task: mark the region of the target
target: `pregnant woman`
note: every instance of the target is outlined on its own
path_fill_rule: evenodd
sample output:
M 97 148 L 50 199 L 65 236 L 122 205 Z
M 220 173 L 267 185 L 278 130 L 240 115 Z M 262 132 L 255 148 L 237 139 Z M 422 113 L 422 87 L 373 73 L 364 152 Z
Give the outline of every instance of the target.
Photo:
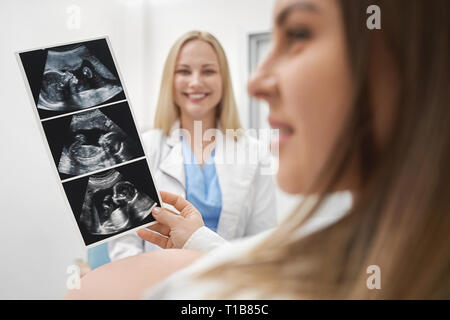
M 294 194 L 308 193 L 308 200 L 274 231 L 220 247 L 206 255 L 194 251 L 174 249 L 148 253 L 109 265 L 82 278 L 80 292 L 70 292 L 69 298 L 88 298 L 210 299 L 217 298 L 261 299 L 265 298 L 316 299 L 450 299 L 450 193 L 448 183 L 450 176 L 450 18 L 450 1 L 427 1 L 377 0 L 383 16 L 381 31 L 366 28 L 367 8 L 374 1 L 320 0 L 277 0 L 274 11 L 274 40 L 269 54 L 253 75 L 249 85 L 249 94 L 270 103 L 270 125 L 280 129 L 280 168 L 276 178 L 282 189 Z M 174 194 L 163 193 L 163 200 L 174 205 L 184 215 L 178 216 L 163 208 L 155 215 L 167 218 L 165 235 L 174 243 L 182 245 L 185 238 L 172 228 L 174 220 L 184 225 L 199 214 L 189 202 Z M 349 190 L 353 196 L 352 205 L 338 216 L 323 213 L 327 195 L 340 190 Z M 371 280 L 374 270 L 379 270 L 381 286 Z

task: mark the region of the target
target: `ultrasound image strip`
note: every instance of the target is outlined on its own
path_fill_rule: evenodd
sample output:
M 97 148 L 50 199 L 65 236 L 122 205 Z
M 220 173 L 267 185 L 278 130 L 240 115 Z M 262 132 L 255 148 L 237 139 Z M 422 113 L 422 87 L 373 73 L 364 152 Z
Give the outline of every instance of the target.
M 128 181 L 117 171 L 113 169 L 108 171 L 90 176 L 87 186 L 80 219 L 81 222 L 90 234 L 99 235 L 106 235 L 115 233 L 137 224 L 147 217 L 156 202 L 147 195 L 141 191 L 137 190 L 133 183 Z
M 80 45 L 74 48 L 62 51 L 48 50 L 47 54 L 47 58 L 44 71 L 42 85 L 37 107 L 41 109 L 61 111 L 88 108 L 102 103 L 110 99 L 123 90 L 118 80 L 102 63 L 98 58 L 93 55 L 85 45 Z
M 156 189 L 151 179 L 149 168 L 145 159 L 132 163 L 79 178 L 62 183 L 84 242 L 88 246 L 121 234 L 155 221 L 150 211 L 160 203 Z
M 50 148 L 67 199 L 84 243 L 88 247 L 99 244 L 127 232 L 156 222 L 150 212 L 154 206 L 162 205 L 148 165 L 137 130 L 106 39 L 100 39 L 49 48 L 19 53 L 17 55 L 33 98 L 35 107 Z
M 59 172 L 71 175 L 78 175 L 109 167 L 130 160 L 138 154 L 137 151 L 136 142 L 129 138 L 126 133 L 111 120 L 99 110 L 95 110 L 80 114 L 74 115 L 70 124 L 71 140 L 67 142 L 62 151 L 58 167 Z
M 106 39 L 98 39 L 83 42 L 24 52 L 19 54 L 27 79 L 32 91 L 35 104 L 41 119 L 43 119 L 70 112 L 81 110 L 124 99 L 124 91 Z
M 45 134 L 61 179 L 62 180 L 91 173 L 131 161 L 145 156 L 131 112 L 127 102 L 94 109 L 48 121 L 41 121 Z

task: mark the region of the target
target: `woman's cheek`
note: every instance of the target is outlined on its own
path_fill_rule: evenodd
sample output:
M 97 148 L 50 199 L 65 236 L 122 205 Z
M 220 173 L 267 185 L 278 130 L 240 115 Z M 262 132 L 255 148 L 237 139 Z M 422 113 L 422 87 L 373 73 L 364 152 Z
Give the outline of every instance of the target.
M 339 116 L 335 114 L 333 96 L 326 88 L 333 90 L 334 82 L 330 81 L 329 74 L 319 65 L 313 68 L 315 64 L 309 63 L 302 66 L 298 65 L 296 69 L 285 70 L 292 75 L 286 78 L 286 84 L 284 88 L 285 97 L 281 103 L 283 114 L 288 115 L 291 122 L 295 127 L 295 134 L 285 147 L 289 147 L 290 152 L 280 152 L 280 168 L 278 180 L 281 186 L 285 186 L 287 192 L 305 192 L 317 177 L 331 149 L 332 136 L 336 135 L 336 121 L 340 123 Z M 296 73 L 292 70 L 301 70 Z
M 223 90 L 222 83 L 220 76 L 216 76 L 210 85 L 212 89 L 213 87 L 214 93 L 214 102 L 215 104 L 219 103 L 221 99 L 223 94 Z

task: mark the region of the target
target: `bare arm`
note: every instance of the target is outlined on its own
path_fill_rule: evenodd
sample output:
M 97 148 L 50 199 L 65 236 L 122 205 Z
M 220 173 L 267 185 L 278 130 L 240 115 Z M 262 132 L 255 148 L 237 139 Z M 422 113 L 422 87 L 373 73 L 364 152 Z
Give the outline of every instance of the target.
M 197 259 L 202 256 L 201 252 L 176 249 L 169 249 L 145 253 L 109 263 L 89 273 L 82 278 L 80 289 L 71 290 L 66 294 L 65 299 L 139 299 L 150 287 L 163 280 L 173 273 L 189 265 Z

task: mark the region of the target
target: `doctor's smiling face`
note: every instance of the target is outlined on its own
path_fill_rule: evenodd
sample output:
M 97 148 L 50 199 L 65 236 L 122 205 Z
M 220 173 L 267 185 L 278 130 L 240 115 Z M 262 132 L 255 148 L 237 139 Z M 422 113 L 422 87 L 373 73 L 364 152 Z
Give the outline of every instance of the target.
M 270 106 L 269 122 L 272 128 L 279 129 L 279 168 L 277 179 L 281 188 L 290 193 L 301 193 L 307 191 L 318 176 L 328 157 L 352 105 L 353 88 L 344 31 L 344 27 L 338 2 L 333 0 L 279 0 L 274 8 L 273 39 L 271 50 L 266 59 L 253 74 L 248 87 L 249 93 L 256 98 L 266 100 Z
M 198 120 L 207 121 L 214 126 L 216 108 L 222 97 L 222 80 L 220 67 L 218 57 L 213 47 L 205 41 L 196 39 L 188 41 L 184 44 L 180 51 L 176 61 L 173 87 L 174 91 L 174 98 L 176 105 L 180 108 L 181 116 L 181 121 L 189 121 Z

